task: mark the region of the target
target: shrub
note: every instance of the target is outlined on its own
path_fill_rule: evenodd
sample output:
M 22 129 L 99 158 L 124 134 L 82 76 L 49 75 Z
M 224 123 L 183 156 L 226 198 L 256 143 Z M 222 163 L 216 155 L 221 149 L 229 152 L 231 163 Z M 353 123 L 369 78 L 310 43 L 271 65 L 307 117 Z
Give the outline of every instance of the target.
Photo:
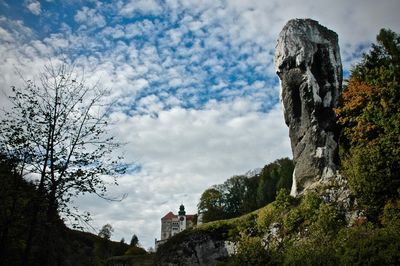
M 288 233 L 292 232 L 299 228 L 299 227 L 304 220 L 304 216 L 303 215 L 298 208 L 291 210 L 285 217 L 283 223 L 285 231 Z
M 342 220 L 340 218 L 335 208 L 325 203 L 321 203 L 319 208 L 317 218 L 315 222 L 312 226 L 312 230 L 314 231 L 318 231 L 322 234 L 329 235 L 327 234 L 332 234 L 336 233 L 339 227 L 344 224 Z
M 319 207 L 322 202 L 322 200 L 316 193 L 310 192 L 309 191 L 302 199 L 299 208 L 300 211 L 305 220 L 306 224 L 310 224 L 316 220 Z
M 312 241 L 304 240 L 306 241 L 297 242 L 287 247 L 287 248 L 283 254 L 283 260 L 282 265 L 296 265 L 303 266 L 308 265 L 312 266 L 321 265 L 338 265 L 334 250 L 331 244 L 328 242 L 322 245 Z
M 380 211 L 380 210 L 388 196 L 393 195 L 393 186 L 391 186 L 391 179 L 390 168 L 387 164 L 387 161 L 382 159 L 382 152 L 378 146 L 372 144 L 361 147 L 353 148 L 349 157 L 343 161 L 343 167 L 348 178 L 350 187 L 355 193 L 360 203 L 367 209 L 369 216 L 375 217 Z
M 133 246 L 129 247 L 127 251 L 126 250 L 125 255 L 142 255 L 147 254 L 146 250 L 140 247 L 136 246 Z
M 268 253 L 262 244 L 262 239 L 259 237 L 252 237 L 244 234 L 241 238 L 239 243 L 239 247 L 236 255 L 231 258 L 229 265 L 241 266 L 246 265 L 258 265 L 263 266 L 268 264 L 270 260 Z
M 289 193 L 287 189 L 280 189 L 277 193 L 275 201 L 275 202 L 272 203 L 276 206 L 276 208 L 283 210 L 287 210 L 294 202 L 294 198 L 293 197 L 289 195 Z
M 343 229 L 340 233 L 337 239 L 338 258 L 340 259 L 340 265 L 399 265 L 400 259 L 400 236 L 399 231 L 395 232 L 380 228 L 373 228 L 370 223 L 362 226 Z
M 383 213 L 380 218 L 381 222 L 384 226 L 392 226 L 396 227 L 400 229 L 400 200 L 398 199 L 396 200 L 391 200 L 386 203 L 384 207 Z
M 257 221 L 257 226 L 259 231 L 261 232 L 265 232 L 267 231 L 269 226 L 274 222 L 279 222 L 280 219 L 279 212 L 276 208 L 274 204 L 270 204 L 260 210 L 258 214 Z

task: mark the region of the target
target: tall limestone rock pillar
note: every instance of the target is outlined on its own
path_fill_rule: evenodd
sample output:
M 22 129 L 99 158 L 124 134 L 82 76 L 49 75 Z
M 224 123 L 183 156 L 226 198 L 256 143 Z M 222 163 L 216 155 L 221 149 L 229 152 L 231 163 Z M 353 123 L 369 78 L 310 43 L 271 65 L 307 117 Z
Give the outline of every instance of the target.
M 342 68 L 338 43 L 338 37 L 336 33 L 322 26 L 316 21 L 309 19 L 295 19 L 289 21 L 284 27 L 279 36 L 275 56 L 275 65 L 277 73 L 281 81 L 281 99 L 283 103 L 285 121 L 288 126 L 295 166 L 291 195 L 295 196 L 302 193 L 320 181 L 333 178 L 336 173 L 338 156 L 337 152 L 338 146 L 337 142 L 338 136 L 336 125 L 334 109 L 337 105 L 342 86 Z

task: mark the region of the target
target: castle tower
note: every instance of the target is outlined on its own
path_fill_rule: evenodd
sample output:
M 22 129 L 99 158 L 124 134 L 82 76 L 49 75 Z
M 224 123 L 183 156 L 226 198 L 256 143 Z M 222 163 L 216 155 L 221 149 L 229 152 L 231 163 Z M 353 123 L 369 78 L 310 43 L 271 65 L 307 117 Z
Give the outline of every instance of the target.
M 181 232 L 186 229 L 186 215 L 185 208 L 183 204 L 181 204 L 179 210 L 178 214 L 179 224 L 179 232 Z

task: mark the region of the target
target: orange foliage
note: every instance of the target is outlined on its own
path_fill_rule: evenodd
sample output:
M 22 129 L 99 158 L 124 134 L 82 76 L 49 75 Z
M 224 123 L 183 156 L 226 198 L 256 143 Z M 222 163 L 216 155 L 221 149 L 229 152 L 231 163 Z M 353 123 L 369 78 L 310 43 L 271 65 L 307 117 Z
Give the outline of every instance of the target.
M 352 114 L 354 115 L 363 111 L 361 110 L 366 107 L 371 98 L 373 92 L 373 88 L 369 85 L 354 78 L 351 78 L 348 84 L 347 89 L 343 92 L 342 96 L 343 106 L 337 108 L 335 111 L 338 118 L 338 122 L 343 125 L 348 124 L 350 118 L 352 117 L 347 114 Z
M 374 91 L 373 87 L 352 77 L 350 80 L 346 89 L 342 94 L 342 103 L 335 111 L 337 118 L 337 123 L 345 127 L 344 134 L 348 137 L 351 142 L 363 142 L 369 140 L 376 130 L 376 125 L 366 120 L 362 114 L 366 109 L 371 101 Z

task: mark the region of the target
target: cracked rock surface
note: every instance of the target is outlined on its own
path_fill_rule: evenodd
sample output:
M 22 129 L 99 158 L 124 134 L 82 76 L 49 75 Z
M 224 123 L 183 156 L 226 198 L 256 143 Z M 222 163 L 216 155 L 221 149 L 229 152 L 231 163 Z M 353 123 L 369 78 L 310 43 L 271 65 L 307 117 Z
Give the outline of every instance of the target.
M 289 128 L 289 133 L 295 166 L 291 195 L 295 196 L 304 192 L 313 184 L 322 180 L 334 178 L 338 167 L 338 132 L 335 118 L 334 109 L 338 103 L 338 99 L 342 89 L 342 67 L 337 34 L 311 19 L 295 19 L 289 21 L 284 27 L 279 36 L 275 54 L 275 67 L 281 82 L 281 98 L 284 108 L 285 121 Z

